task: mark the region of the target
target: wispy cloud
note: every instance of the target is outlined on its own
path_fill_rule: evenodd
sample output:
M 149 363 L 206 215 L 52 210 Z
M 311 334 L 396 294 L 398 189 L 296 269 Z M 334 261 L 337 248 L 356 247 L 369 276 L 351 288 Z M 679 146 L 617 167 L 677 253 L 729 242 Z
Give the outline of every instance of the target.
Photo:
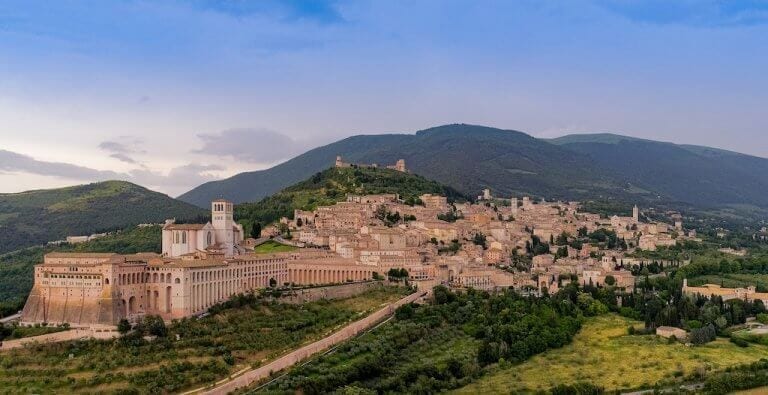
M 172 168 L 166 173 L 152 170 L 145 167 L 135 169 L 125 173 L 101 170 L 67 163 L 38 160 L 30 156 L 5 150 L 0 150 L 0 173 L 12 174 L 23 173 L 74 180 L 80 182 L 93 182 L 111 180 L 120 180 L 129 181 L 150 188 L 174 194 L 178 194 L 202 183 L 218 179 L 218 177 L 214 172 L 224 170 L 223 166 L 192 163 Z
M 217 0 L 196 0 L 189 3 L 203 9 L 238 17 L 244 17 L 258 15 L 276 16 L 284 20 L 306 20 L 326 24 L 344 22 L 344 18 L 339 11 L 335 0 L 230 0 L 225 1 Z
M 120 161 L 132 164 L 139 164 L 139 162 L 132 157 L 133 154 L 140 153 L 141 151 L 133 147 L 131 143 L 127 143 L 116 141 L 105 141 L 99 144 L 99 148 L 110 153 L 110 157 L 120 160 Z M 138 143 L 137 141 L 132 144 Z
M 120 179 L 127 175 L 111 171 L 103 171 L 67 163 L 43 161 L 37 160 L 29 156 L 5 150 L 0 150 L 0 170 L 13 173 L 18 172 L 24 172 L 34 174 L 78 180 L 100 181 L 112 179 Z
M 203 147 L 193 151 L 194 153 L 224 157 L 230 157 L 241 161 L 253 163 L 270 163 L 282 159 L 288 158 L 306 148 L 304 144 L 278 132 L 265 129 L 244 129 L 229 129 L 216 134 L 199 134 L 198 136 L 203 142 Z
M 768 2 L 760 0 L 732 0 L 728 1 L 714 0 L 683 0 L 677 1 L 655 0 L 598 0 L 597 4 L 610 11 L 637 22 L 664 25 L 678 24 L 699 27 L 728 27 L 758 25 L 768 23 Z

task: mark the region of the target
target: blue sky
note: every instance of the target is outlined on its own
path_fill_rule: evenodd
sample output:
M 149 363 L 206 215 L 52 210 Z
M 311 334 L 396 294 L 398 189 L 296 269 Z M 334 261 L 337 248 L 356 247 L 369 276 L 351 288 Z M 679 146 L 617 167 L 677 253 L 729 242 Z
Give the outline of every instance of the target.
M 520 130 L 536 136 L 552 137 L 575 132 L 611 132 L 675 142 L 709 145 L 768 157 L 765 109 L 768 98 L 768 1 L 621 1 L 599 0 L 539 1 L 204 1 L 12 1 L 0 1 L 0 193 L 59 186 L 113 178 L 127 179 L 175 196 L 202 182 L 273 165 L 307 149 L 350 135 L 413 131 L 441 124 L 463 122 Z

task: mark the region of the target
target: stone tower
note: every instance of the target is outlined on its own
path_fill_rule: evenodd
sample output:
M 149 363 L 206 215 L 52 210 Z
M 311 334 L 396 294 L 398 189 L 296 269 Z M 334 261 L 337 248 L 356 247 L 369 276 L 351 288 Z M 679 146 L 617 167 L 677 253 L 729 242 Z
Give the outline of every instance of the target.
M 212 225 L 214 229 L 216 242 L 222 247 L 225 256 L 234 256 L 234 231 L 233 208 L 233 204 L 230 202 L 223 199 L 219 199 L 212 202 Z
M 406 168 L 404 159 L 400 159 L 396 162 L 395 169 L 396 170 L 402 172 L 406 172 Z
M 637 205 L 636 204 L 633 208 L 633 219 L 635 222 L 639 222 L 639 209 Z
M 336 159 L 335 163 L 335 167 L 338 168 L 344 167 L 343 161 L 341 156 L 337 156 Z

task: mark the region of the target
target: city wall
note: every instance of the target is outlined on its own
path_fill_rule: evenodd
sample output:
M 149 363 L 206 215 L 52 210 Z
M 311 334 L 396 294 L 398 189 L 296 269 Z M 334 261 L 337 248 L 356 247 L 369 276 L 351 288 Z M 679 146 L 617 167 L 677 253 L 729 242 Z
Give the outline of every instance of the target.
M 329 300 L 346 298 L 359 295 L 369 290 L 385 287 L 385 283 L 381 281 L 373 281 L 371 282 L 362 282 L 328 286 L 302 289 L 293 291 L 289 294 L 285 294 L 278 298 L 274 298 L 274 300 L 281 303 L 298 304 L 325 299 Z

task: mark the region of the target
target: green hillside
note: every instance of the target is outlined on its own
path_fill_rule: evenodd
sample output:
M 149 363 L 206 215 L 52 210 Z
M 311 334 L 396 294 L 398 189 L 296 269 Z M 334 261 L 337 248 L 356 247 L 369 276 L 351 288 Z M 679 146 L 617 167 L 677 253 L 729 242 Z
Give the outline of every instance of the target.
M 351 137 L 314 149 L 267 170 L 242 173 L 228 179 L 203 184 L 178 198 L 204 208 L 212 198 L 223 196 L 238 203 L 257 201 L 330 166 L 338 154 L 348 162 L 390 164 L 402 158 L 411 171 L 454 188 L 464 194 L 474 195 L 488 186 L 495 194 L 504 196 L 525 194 L 555 199 L 617 201 L 629 204 L 686 209 L 692 207 L 709 210 L 717 209 L 723 217 L 754 218 L 756 211 L 763 217 L 768 208 L 768 159 L 740 154 L 714 148 L 658 142 L 605 133 L 567 136 L 552 140 L 538 139 L 521 132 L 472 125 L 454 124 L 427 129 L 411 134 L 364 135 Z
M 142 252 L 161 252 L 161 226 L 157 225 L 141 228 L 135 227 L 84 243 L 72 245 L 50 246 L 46 247 L 36 246 L 0 255 L 0 317 L 19 311 L 33 285 L 33 266 L 42 262 L 44 253 L 57 251 L 62 252 L 110 252 L 128 254 Z
M 295 209 L 314 210 L 317 206 L 330 205 L 346 199 L 347 194 L 379 194 L 390 193 L 399 194 L 403 200 L 414 200 L 420 195 L 427 193 L 438 194 L 448 196 L 450 200 L 466 200 L 462 194 L 451 188 L 417 175 L 387 169 L 359 168 L 330 168 L 256 203 L 248 203 L 236 205 L 235 214 L 236 220 L 245 226 L 246 232 L 250 232 L 253 223 L 257 222 L 263 225 L 271 223 L 282 217 L 292 217 Z
M 0 194 L 0 253 L 7 252 L 64 238 L 70 235 L 86 235 L 124 228 L 143 223 L 158 223 L 167 218 L 192 219 L 206 215 L 205 211 L 196 207 L 131 183 L 119 181 L 103 182 L 64 188 L 8 194 Z
M 499 195 L 524 194 L 570 199 L 606 195 L 627 195 L 635 192 L 631 187 L 592 163 L 587 157 L 520 132 L 472 125 L 457 124 L 442 126 L 420 131 L 415 134 L 398 134 L 353 136 L 329 145 L 317 148 L 270 169 L 239 174 L 229 179 L 206 183 L 179 197 L 179 199 L 204 207 L 212 197 L 223 196 L 238 203 L 258 200 L 307 177 L 332 165 L 337 155 L 342 155 L 346 162 L 392 164 L 399 159 L 405 159 L 407 168 L 415 173 L 449 186 L 465 194 L 475 195 L 485 188 L 490 188 Z
M 689 203 L 701 207 L 713 207 L 735 205 L 749 205 L 764 208 L 768 206 L 768 159 L 760 158 L 707 147 L 681 145 L 645 140 L 626 138 L 607 139 L 604 135 L 578 135 L 552 140 L 557 144 L 576 153 L 585 155 L 602 167 L 611 169 L 625 177 L 640 188 L 652 191 L 671 200 Z

